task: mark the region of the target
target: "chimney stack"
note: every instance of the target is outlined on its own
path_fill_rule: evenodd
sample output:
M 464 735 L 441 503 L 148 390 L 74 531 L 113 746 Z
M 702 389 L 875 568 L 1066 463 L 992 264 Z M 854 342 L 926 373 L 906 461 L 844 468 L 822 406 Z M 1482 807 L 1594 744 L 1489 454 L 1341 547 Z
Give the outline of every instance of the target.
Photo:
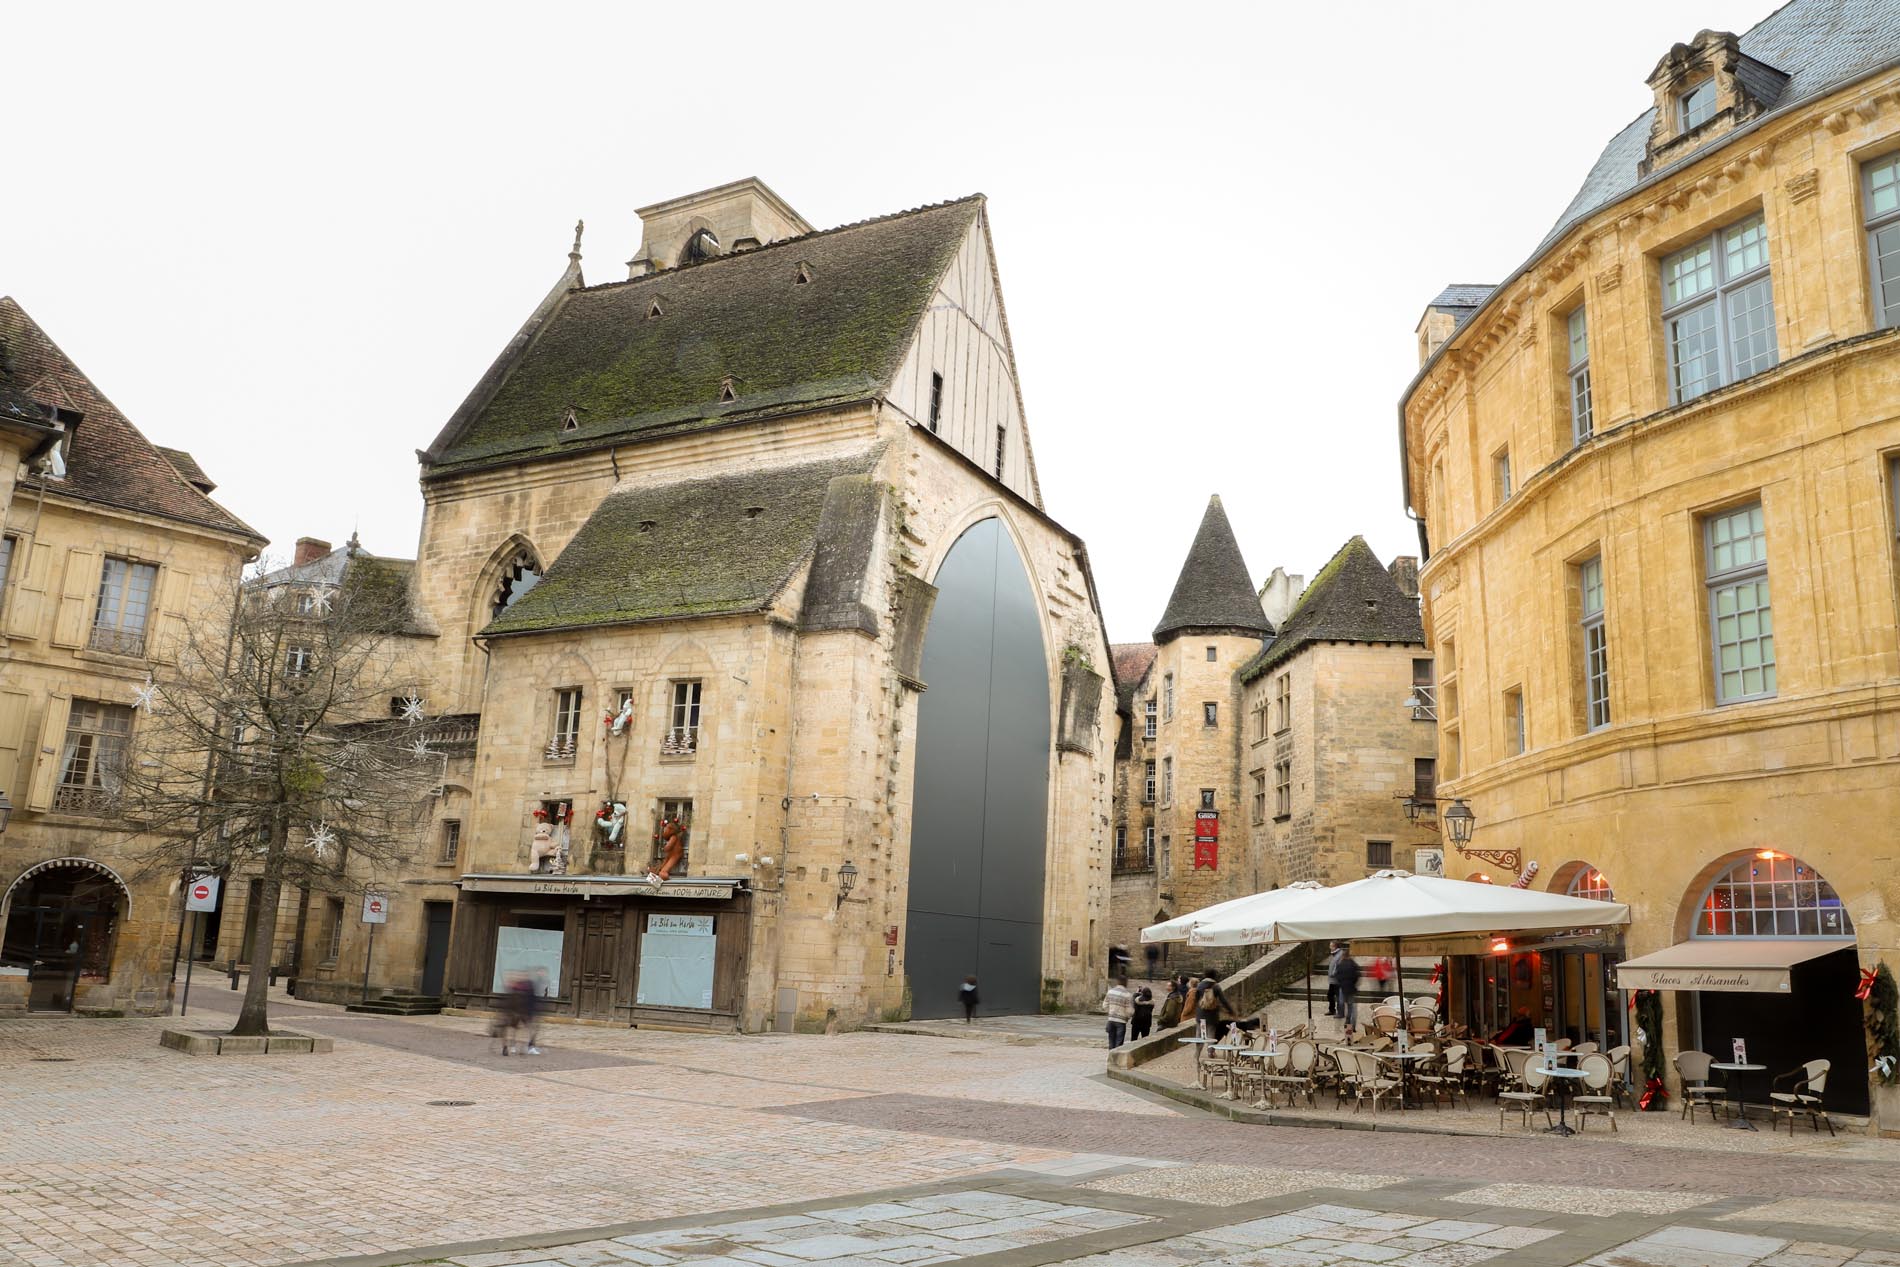
M 321 558 L 331 552 L 332 546 L 328 541 L 306 536 L 297 538 L 293 566 L 301 566 Z
M 1419 562 L 1416 556 L 1396 556 L 1389 566 L 1388 570 L 1401 591 L 1409 598 L 1415 600 L 1420 597 L 1419 576 Z

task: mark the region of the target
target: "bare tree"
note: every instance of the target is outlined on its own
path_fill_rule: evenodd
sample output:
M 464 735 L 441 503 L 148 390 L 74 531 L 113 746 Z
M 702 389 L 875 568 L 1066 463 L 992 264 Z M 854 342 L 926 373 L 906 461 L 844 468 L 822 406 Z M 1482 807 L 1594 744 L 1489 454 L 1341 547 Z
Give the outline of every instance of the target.
M 335 892 L 363 888 L 366 874 L 391 868 L 411 855 L 443 768 L 411 679 L 402 678 L 401 633 L 410 626 L 406 578 L 373 556 L 352 554 L 338 579 L 327 583 L 279 582 L 285 574 L 257 575 L 223 595 L 229 619 L 192 621 L 176 653 L 176 667 L 142 693 L 145 715 L 119 778 L 128 834 L 147 874 L 195 870 L 253 874 L 258 880 L 249 983 L 232 1035 L 267 1034 L 267 986 L 280 894 L 285 884 Z M 408 696 L 397 716 L 390 701 Z

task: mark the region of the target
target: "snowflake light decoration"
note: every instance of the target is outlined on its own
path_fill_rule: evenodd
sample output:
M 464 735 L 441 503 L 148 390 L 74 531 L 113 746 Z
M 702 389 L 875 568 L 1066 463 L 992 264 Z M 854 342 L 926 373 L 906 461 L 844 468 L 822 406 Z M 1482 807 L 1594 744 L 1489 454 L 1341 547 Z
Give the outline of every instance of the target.
M 411 692 L 401 700 L 400 709 L 400 715 L 402 719 L 412 724 L 418 723 L 424 720 L 425 710 L 425 702 L 421 697 Z
M 426 760 L 436 755 L 430 747 L 426 738 L 418 736 L 407 749 L 417 762 Z
M 313 594 L 311 608 L 312 614 L 323 616 L 329 613 L 332 603 L 331 591 L 326 588 L 320 588 Z
M 336 835 L 323 821 L 311 826 L 308 836 L 308 844 L 319 859 L 326 857 L 329 851 L 336 843 Z
M 154 703 L 158 689 L 153 677 L 149 673 L 144 684 L 135 688 L 135 696 L 132 707 L 150 712 Z

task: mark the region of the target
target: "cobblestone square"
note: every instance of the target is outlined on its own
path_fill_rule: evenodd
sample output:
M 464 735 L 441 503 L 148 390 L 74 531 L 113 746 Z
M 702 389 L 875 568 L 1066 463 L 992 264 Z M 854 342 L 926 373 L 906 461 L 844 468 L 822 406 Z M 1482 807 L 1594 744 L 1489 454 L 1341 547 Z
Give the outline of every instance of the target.
M 459 1267 L 924 1267 L 941 1262 L 990 1267 L 1186 1267 L 1539 1265 L 1769 1267 L 1884 1263 L 1900 1255 L 1900 1144 L 1847 1133 L 1736 1151 L 1732 1132 L 1682 1133 L 1691 1144 L 1532 1135 L 1471 1137 L 1250 1125 L 1218 1119 L 1104 1079 L 1101 1054 L 1066 1040 L 1058 1025 L 1030 1043 L 1020 1035 L 701 1036 L 576 1026 L 548 1027 L 543 1058 L 499 1057 L 475 1017 L 379 1018 L 284 1002 L 281 1023 L 337 1039 L 330 1056 L 192 1058 L 157 1047 L 159 1021 L 17 1020 L 0 1024 L 0 1263 L 63 1267 L 454 1263 Z M 214 1025 L 231 1001 L 207 991 L 192 1006 Z

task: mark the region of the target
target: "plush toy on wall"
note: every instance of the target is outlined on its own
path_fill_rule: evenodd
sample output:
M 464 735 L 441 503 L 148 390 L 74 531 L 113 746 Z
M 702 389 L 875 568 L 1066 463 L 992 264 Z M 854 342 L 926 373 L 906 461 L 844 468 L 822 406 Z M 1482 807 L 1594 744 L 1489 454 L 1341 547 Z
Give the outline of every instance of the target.
M 614 802 L 605 804 L 597 812 L 595 827 L 604 834 L 604 843 L 611 846 L 620 845 L 628 809 L 624 803 Z
M 633 702 L 630 695 L 621 705 L 617 713 L 604 715 L 603 722 L 612 736 L 621 736 L 630 723 L 633 711 Z
M 558 860 L 559 851 L 554 838 L 553 828 L 537 810 L 538 821 L 534 829 L 531 845 L 531 871 L 552 874 Z
M 685 839 L 685 829 L 678 816 L 668 816 L 662 820 L 660 832 L 653 838 L 661 844 L 662 861 L 657 869 L 650 871 L 646 877 L 649 883 L 658 885 L 670 878 L 672 871 L 680 862 L 683 856 Z

